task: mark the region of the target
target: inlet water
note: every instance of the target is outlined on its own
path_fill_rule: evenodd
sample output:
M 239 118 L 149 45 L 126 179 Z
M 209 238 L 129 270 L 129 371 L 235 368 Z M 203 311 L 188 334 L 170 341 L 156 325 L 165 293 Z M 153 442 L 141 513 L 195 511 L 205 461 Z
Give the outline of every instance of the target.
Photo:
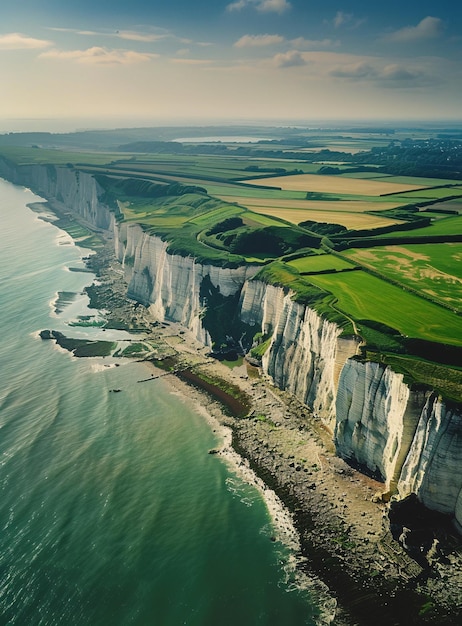
M 103 332 L 94 328 L 69 328 L 68 323 L 88 311 L 83 288 L 93 277 L 71 269 L 83 268 L 82 255 L 88 254 L 74 245 L 68 236 L 25 206 L 40 200 L 29 191 L 0 180 L 1 259 L 0 308 L 2 327 L 0 359 L 2 385 L 0 389 L 0 623 L 15 625 L 73 625 L 244 626 L 297 626 L 319 623 L 319 610 L 307 591 L 296 586 L 288 565 L 292 555 L 283 543 L 271 541 L 274 530 L 260 491 L 240 479 L 223 460 L 207 451 L 220 443 L 199 409 L 171 389 L 164 378 L 140 385 L 136 383 L 147 375 L 143 365 L 124 361 L 116 368 L 110 358 L 77 359 L 36 334 L 48 327 L 78 338 Z M 53 305 L 57 292 L 69 292 L 56 311 Z M 106 331 L 101 338 L 123 338 L 114 331 Z

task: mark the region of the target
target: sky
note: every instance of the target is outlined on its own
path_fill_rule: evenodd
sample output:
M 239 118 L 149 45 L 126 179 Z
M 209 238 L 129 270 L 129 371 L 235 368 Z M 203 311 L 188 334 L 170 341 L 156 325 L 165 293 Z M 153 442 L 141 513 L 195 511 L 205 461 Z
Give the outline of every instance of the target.
M 419 1 L 263 0 L 2 0 L 0 8 L 0 129 L 20 130 L 31 124 L 81 120 L 81 127 L 175 123 L 307 122 L 333 120 L 368 122 L 375 120 L 462 120 L 462 4 L 459 0 Z

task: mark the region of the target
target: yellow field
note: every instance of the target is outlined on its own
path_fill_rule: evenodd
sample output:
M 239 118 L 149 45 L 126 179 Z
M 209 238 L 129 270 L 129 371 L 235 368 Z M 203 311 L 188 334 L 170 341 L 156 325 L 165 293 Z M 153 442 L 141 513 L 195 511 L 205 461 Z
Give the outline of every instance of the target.
M 336 201 L 303 200 L 269 199 L 264 199 L 253 197 L 249 197 L 221 195 L 217 196 L 224 201 L 232 203 L 237 203 L 252 209 L 255 207 L 277 209 L 296 209 L 339 212 L 354 213 L 360 213 L 368 211 L 375 211 L 391 209 L 402 205 L 404 202 L 383 202 L 354 200 Z
M 289 222 L 296 224 L 309 220 L 319 222 L 333 223 L 342 225 L 349 229 L 360 229 L 377 228 L 400 223 L 400 220 L 394 220 L 383 217 L 370 215 L 359 212 L 353 213 L 328 211 L 303 209 L 295 209 L 275 208 L 260 206 L 249 207 L 253 212 L 283 219 Z
M 342 194 L 377 196 L 389 193 L 406 192 L 418 189 L 424 189 L 425 186 L 384 182 L 375 180 L 343 178 L 336 176 L 309 174 L 301 174 L 297 175 L 247 180 L 242 182 L 255 185 L 279 187 L 284 190 L 297 191 L 307 191 Z

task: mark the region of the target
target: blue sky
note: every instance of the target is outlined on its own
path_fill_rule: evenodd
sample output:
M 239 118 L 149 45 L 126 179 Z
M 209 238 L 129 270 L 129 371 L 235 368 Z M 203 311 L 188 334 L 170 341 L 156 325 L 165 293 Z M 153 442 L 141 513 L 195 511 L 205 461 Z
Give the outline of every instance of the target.
M 314 0 L 74 0 L 17 0 L 0 9 L 0 78 L 3 88 L 0 103 L 0 120 L 22 118 L 106 120 L 108 126 L 122 120 L 134 126 L 140 122 L 165 123 L 275 120 L 296 121 L 401 119 L 410 120 L 461 118 L 462 84 L 462 8 L 454 0 L 408 2 L 392 0 L 385 2 Z

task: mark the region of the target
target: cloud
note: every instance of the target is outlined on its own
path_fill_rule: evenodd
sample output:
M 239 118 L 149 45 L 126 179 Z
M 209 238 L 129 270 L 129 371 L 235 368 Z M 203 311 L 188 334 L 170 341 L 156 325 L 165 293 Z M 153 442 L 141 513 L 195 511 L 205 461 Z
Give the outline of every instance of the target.
M 441 19 L 429 16 L 428 16 L 423 19 L 415 26 L 409 26 L 390 33 L 384 36 L 383 39 L 388 42 L 405 43 L 438 38 L 443 33 L 443 23 Z
M 291 4 L 285 0 L 261 0 L 257 5 L 257 10 L 264 12 L 271 12 L 282 13 L 291 8 Z
M 414 70 L 410 70 L 404 67 L 400 66 L 396 64 L 391 64 L 383 68 L 382 72 L 380 77 L 385 80 L 404 81 L 413 81 L 421 77 L 421 72 Z
M 207 59 L 203 59 L 181 58 L 172 58 L 171 57 L 170 62 L 177 64 L 190 65 L 200 66 L 201 65 L 209 65 L 214 61 Z
M 303 66 L 308 64 L 308 62 L 300 52 L 296 50 L 292 50 L 287 52 L 278 54 L 273 57 L 273 61 L 276 66 L 280 68 L 294 67 L 299 66 Z
M 123 30 L 100 31 L 84 30 L 68 28 L 49 27 L 49 30 L 60 32 L 68 32 L 83 36 L 114 37 L 125 40 L 149 43 L 162 40 L 172 36 L 169 32 L 162 29 L 156 29 L 160 32 L 147 32 Z
M 239 0 L 230 4 L 226 7 L 228 11 L 232 12 L 233 11 L 238 11 L 244 8 L 249 5 L 249 0 Z
M 334 27 L 337 28 L 348 23 L 353 19 L 353 15 L 352 14 L 348 14 L 341 11 L 338 11 L 335 16 L 333 22 Z
M 226 6 L 228 11 L 239 11 L 248 7 L 254 7 L 261 12 L 273 12 L 281 14 L 290 9 L 292 4 L 286 0 L 237 0 Z
M 369 64 L 365 62 L 360 62 L 352 64 L 339 67 L 333 68 L 329 73 L 331 76 L 343 78 L 356 80 L 360 79 L 375 78 L 377 77 L 377 70 Z
M 10 34 L 0 35 L 0 50 L 16 50 L 39 49 L 51 46 L 52 42 L 50 41 L 32 38 L 20 33 L 8 33 Z
M 136 41 L 143 42 L 152 42 L 162 40 L 169 36 L 165 34 L 143 33 L 134 31 L 117 31 L 113 34 L 117 37 L 126 40 Z
M 50 58 L 60 60 L 71 60 L 81 64 L 106 66 L 111 65 L 127 65 L 150 61 L 159 55 L 138 52 L 129 50 L 109 49 L 95 46 L 84 50 L 74 50 L 66 51 L 54 49 L 44 52 L 39 55 L 42 58 Z
M 281 43 L 285 40 L 282 36 L 276 35 L 262 34 L 264 35 L 246 35 L 242 36 L 239 40 L 234 43 L 234 46 L 239 48 L 244 47 L 258 47 L 272 45 Z
M 330 76 L 355 81 L 371 81 L 384 87 L 413 87 L 420 86 L 428 79 L 421 70 L 410 68 L 397 64 L 390 64 L 383 67 L 376 67 L 369 63 L 365 62 L 359 62 L 357 63 L 334 68 L 329 73 Z
M 341 43 L 337 40 L 328 39 L 318 40 L 311 40 L 300 37 L 290 41 L 291 45 L 299 49 L 302 48 L 311 50 L 320 48 L 329 47 L 338 47 Z
M 326 20 L 325 19 L 325 23 L 333 25 L 336 30 L 342 27 L 346 27 L 350 30 L 355 29 L 362 25 L 366 20 L 365 18 L 356 18 L 352 13 L 346 13 L 342 11 L 337 11 L 337 12 L 331 23 Z

